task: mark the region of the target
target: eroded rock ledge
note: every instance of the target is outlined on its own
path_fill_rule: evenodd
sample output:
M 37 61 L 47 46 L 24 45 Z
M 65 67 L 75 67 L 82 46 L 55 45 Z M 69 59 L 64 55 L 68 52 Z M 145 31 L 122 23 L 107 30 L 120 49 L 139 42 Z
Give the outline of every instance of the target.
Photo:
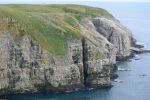
M 111 76 L 114 69 L 113 67 L 116 63 L 116 59 L 122 59 L 128 57 L 132 54 L 130 49 L 134 41 L 131 32 L 118 21 L 114 19 L 110 19 L 98 17 L 91 20 L 85 18 L 80 21 L 80 25 L 83 37 L 82 39 L 76 39 L 72 38 L 68 39 L 67 45 L 66 55 L 62 56 L 57 56 L 52 54 L 46 50 L 41 47 L 31 36 L 25 35 L 21 38 L 17 39 L 12 36 L 12 30 L 8 26 L 12 20 L 7 19 L 3 19 L 0 24 L 4 27 L 0 29 L 0 95 L 12 93 L 24 93 L 28 92 L 49 91 L 63 91 L 76 90 L 81 88 L 90 87 L 98 87 L 111 86 Z M 13 24 L 16 32 L 20 29 L 20 25 L 17 23 Z

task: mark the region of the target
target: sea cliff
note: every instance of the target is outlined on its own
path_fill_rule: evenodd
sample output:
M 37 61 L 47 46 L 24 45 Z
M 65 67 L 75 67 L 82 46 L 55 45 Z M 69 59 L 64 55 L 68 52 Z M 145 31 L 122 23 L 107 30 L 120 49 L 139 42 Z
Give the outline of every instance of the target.
M 111 86 L 111 79 L 115 65 L 117 60 L 121 60 L 129 57 L 133 54 L 131 48 L 135 42 L 131 32 L 128 28 L 124 26 L 110 14 L 106 11 L 102 9 L 93 7 L 74 5 L 0 5 L 0 72 L 0 95 L 12 93 L 26 93 L 30 92 L 51 91 L 55 92 L 62 91 L 78 90 L 79 89 L 89 87 L 104 87 Z

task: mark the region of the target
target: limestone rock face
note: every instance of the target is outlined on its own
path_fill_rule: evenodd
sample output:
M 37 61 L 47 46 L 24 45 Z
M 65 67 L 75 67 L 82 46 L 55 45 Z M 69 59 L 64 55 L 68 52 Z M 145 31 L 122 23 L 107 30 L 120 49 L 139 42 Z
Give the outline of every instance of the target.
M 122 58 L 127 57 L 131 55 L 130 46 L 131 48 L 132 40 L 132 35 L 131 31 L 124 26 L 118 21 L 114 19 L 100 18 L 99 16 L 98 18 L 94 18 L 93 21 L 93 22 L 95 26 L 97 31 L 105 37 L 106 37 L 108 41 L 114 45 L 117 51 L 117 58 L 120 59 L 124 59 Z
M 96 18 L 92 20 L 86 19 L 81 20 L 80 24 L 81 32 L 84 38 L 80 39 L 71 38 L 67 40 L 67 44 L 66 55 L 60 56 L 51 54 L 51 53 L 44 49 L 28 34 L 24 35 L 20 38 L 14 38 L 12 33 L 12 29 L 8 27 L 12 20 L 6 19 L 2 19 L 0 23 L 0 82 L 0 94 L 13 93 L 35 92 L 43 90 L 54 91 L 61 91 L 70 90 L 87 86 L 94 87 L 111 86 L 111 79 L 110 81 L 111 74 L 111 66 L 116 63 L 116 56 L 123 58 L 130 55 L 131 53 L 129 49 L 131 45 L 131 38 L 132 36 L 130 32 L 117 21 L 112 20 L 104 18 Z M 19 32 L 17 30 L 21 29 L 21 26 L 14 20 L 13 31 L 15 28 L 15 32 Z
M 86 80 L 84 80 L 88 83 L 85 83 L 89 86 L 107 86 L 111 85 L 110 76 L 110 66 L 108 65 L 112 65 L 116 63 L 116 51 L 113 45 L 102 35 L 97 32 L 95 27 L 91 20 L 87 19 L 83 19 L 81 22 L 82 32 L 85 38 L 84 42 L 84 46 L 83 46 L 85 53 L 84 67 L 85 67 L 87 73 L 86 74 Z

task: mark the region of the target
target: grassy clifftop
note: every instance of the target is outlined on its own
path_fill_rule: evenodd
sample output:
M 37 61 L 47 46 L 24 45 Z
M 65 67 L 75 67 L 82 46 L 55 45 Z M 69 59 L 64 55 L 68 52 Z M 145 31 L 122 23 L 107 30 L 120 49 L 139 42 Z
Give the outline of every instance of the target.
M 36 40 L 42 47 L 46 49 L 52 53 L 57 55 L 61 55 L 65 54 L 65 50 L 67 45 L 67 38 L 81 38 L 79 22 L 83 17 L 87 17 L 92 18 L 98 16 L 102 16 L 111 17 L 113 16 L 103 9 L 85 6 L 77 5 L 0 5 L 0 17 L 6 17 L 8 18 L 17 20 L 23 27 L 24 29 L 19 31 L 19 35 L 14 32 L 15 35 L 13 36 L 20 37 L 24 35 L 24 34 L 28 34 L 32 36 L 32 38 Z

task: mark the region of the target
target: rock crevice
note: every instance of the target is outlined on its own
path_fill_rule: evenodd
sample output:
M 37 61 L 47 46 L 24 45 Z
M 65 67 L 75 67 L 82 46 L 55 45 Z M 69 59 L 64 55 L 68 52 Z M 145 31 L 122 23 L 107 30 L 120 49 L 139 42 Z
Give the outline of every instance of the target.
M 83 55 L 83 65 L 84 79 L 84 85 L 87 85 L 86 80 L 88 76 L 88 50 L 85 38 L 83 38 L 82 41 Z

